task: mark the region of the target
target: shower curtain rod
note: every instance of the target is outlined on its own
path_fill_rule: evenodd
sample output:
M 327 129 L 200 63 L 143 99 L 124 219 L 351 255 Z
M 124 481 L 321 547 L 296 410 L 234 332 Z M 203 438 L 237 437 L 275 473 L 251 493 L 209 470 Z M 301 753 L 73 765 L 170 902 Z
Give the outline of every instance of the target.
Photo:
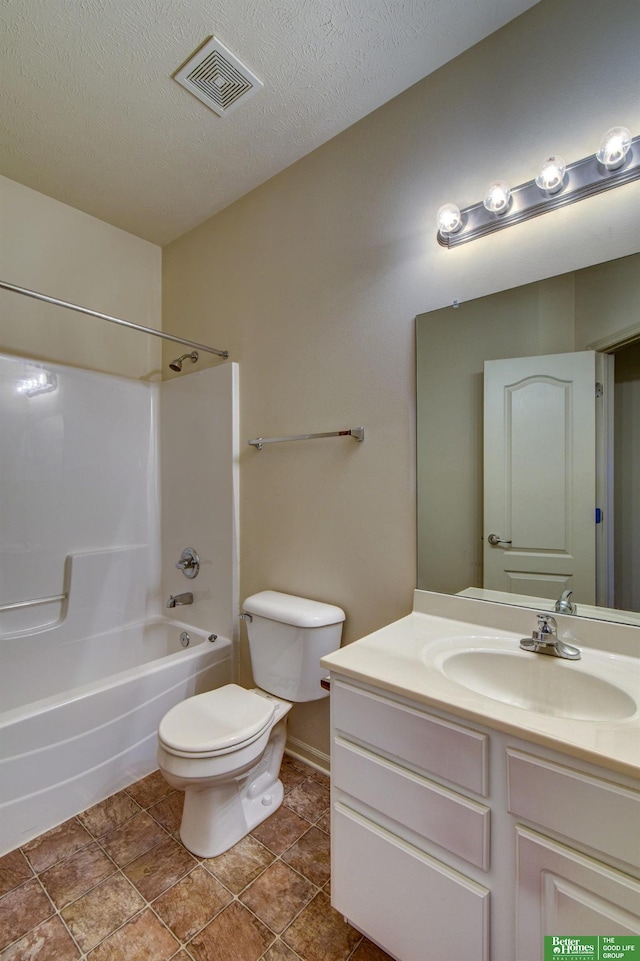
M 225 358 L 229 358 L 229 351 L 221 350 L 174 335 L 140 325 L 78 305 L 73 304 L 35 291 L 5 282 L 0 280 L 0 288 L 15 292 L 32 298 L 63 307 L 126 327 L 206 352 L 212 353 Z

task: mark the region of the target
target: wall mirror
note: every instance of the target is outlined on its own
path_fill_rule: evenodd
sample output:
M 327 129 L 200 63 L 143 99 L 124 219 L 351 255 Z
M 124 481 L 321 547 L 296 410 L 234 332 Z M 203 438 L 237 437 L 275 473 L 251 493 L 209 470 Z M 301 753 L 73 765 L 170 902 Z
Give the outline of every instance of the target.
M 627 257 L 417 316 L 416 325 L 417 393 L 418 589 L 468 595 L 552 610 L 564 591 L 571 590 L 578 614 L 640 624 L 640 253 Z

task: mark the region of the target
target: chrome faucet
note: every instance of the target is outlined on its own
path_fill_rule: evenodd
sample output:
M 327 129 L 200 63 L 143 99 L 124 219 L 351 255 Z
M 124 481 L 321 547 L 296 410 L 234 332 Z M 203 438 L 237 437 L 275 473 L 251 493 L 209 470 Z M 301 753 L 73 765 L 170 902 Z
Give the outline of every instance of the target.
M 168 608 L 175 608 L 176 606 L 189 605 L 193 604 L 193 593 L 189 592 L 185 592 L 177 595 L 171 595 L 167 601 L 166 606 Z
M 576 614 L 577 612 L 577 607 L 575 603 L 571 602 L 572 590 L 565 590 L 555 604 L 554 610 L 559 613 Z
M 580 659 L 581 654 L 579 649 L 562 641 L 557 635 L 557 623 L 554 617 L 545 613 L 537 613 L 538 628 L 532 632 L 532 639 L 525 638 L 520 641 L 520 648 L 526 651 L 574 660 Z

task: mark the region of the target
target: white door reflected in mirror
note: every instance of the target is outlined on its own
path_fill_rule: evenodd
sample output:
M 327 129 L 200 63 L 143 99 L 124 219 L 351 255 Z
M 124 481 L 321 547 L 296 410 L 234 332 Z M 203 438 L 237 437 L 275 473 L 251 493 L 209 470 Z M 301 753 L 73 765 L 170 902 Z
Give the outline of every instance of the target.
M 596 352 L 581 352 L 486 361 L 484 365 L 484 529 L 488 532 L 500 531 L 500 535 L 484 534 L 483 588 L 556 599 L 569 589 L 584 603 L 596 603 Z

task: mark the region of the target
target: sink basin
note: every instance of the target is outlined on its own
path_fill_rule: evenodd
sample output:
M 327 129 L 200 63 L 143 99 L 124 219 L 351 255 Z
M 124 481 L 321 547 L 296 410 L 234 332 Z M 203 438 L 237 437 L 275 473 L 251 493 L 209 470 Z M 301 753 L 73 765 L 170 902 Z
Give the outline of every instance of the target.
M 476 649 L 455 651 L 440 658 L 440 669 L 447 678 L 470 690 L 504 704 L 547 715 L 582 720 L 620 720 L 634 715 L 638 709 L 635 700 L 623 689 L 579 667 L 576 663 L 545 655 L 514 651 Z

